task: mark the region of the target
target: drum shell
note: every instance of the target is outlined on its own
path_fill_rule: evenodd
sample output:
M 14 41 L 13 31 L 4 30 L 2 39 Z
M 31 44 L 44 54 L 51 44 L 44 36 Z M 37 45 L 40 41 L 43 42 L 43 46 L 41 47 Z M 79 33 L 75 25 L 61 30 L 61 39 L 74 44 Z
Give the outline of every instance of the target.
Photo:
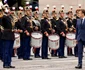
M 15 50 L 15 48 L 19 48 L 20 46 L 20 34 L 15 33 L 14 36 L 15 34 L 15 39 L 13 47 Z
M 75 38 L 74 39 L 71 39 L 66 36 L 66 46 L 72 48 L 76 46 L 76 41 Z M 75 34 L 75 33 L 71 33 L 71 34 Z M 70 34 L 70 33 L 69 33 Z
M 54 36 L 55 38 L 55 36 L 60 37 L 57 35 L 51 35 L 48 37 L 49 40 L 48 43 L 48 47 L 49 45 L 50 49 L 55 50 L 59 48 L 59 39 L 55 40 L 53 40 L 49 39 L 49 38 L 50 36 Z
M 32 34 L 34 33 L 38 33 L 42 35 L 41 33 L 37 32 L 33 32 L 31 35 L 31 46 L 37 48 L 41 47 L 42 45 L 42 36 L 39 38 L 33 37 Z

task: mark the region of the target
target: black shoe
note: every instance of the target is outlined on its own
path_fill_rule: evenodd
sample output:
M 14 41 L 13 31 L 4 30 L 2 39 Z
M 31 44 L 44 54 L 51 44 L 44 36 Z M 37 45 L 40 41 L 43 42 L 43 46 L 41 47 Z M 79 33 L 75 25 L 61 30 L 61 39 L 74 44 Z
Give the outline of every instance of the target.
M 68 58 L 65 56 L 59 56 L 59 58 Z
M 45 58 L 41 58 L 44 59 L 52 59 L 47 57 Z
M 18 59 L 22 59 L 22 57 L 18 57 Z
M 78 69 L 82 69 L 82 65 L 79 65 L 74 68 Z
M 9 66 L 9 68 L 15 68 L 15 66 Z
M 25 59 L 25 58 L 22 60 L 33 60 L 31 58 Z
M 68 56 L 75 56 L 72 54 L 68 54 Z
M 51 54 L 51 57 L 57 57 L 57 55 L 55 54 Z
M 35 58 L 40 58 L 40 56 L 35 56 Z
M 78 57 L 78 55 L 75 55 L 75 57 Z
M 3 66 L 3 68 L 10 68 L 10 66 Z

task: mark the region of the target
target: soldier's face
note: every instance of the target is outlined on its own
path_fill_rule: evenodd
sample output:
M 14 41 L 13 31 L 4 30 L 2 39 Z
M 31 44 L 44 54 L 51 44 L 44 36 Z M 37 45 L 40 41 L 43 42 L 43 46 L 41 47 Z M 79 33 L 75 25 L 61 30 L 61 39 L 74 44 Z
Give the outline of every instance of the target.
M 64 13 L 62 11 L 60 14 L 60 17 L 64 17 Z
M 73 17 L 73 13 L 69 13 L 69 18 L 72 18 Z
M 57 17 L 57 13 L 55 13 L 54 12 L 53 17 Z

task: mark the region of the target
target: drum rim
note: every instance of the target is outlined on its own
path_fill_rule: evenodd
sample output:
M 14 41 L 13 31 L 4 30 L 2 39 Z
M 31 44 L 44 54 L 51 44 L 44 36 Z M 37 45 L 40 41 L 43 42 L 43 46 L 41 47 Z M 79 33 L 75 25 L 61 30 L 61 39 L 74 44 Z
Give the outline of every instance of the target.
M 21 46 L 16 46 L 16 48 L 13 46 L 13 49 L 15 49 L 19 48 Z
M 50 40 L 49 37 L 49 36 L 54 35 L 59 37 L 60 38 L 59 35 L 55 34 L 51 34 L 48 36 L 48 40 L 49 40 L 52 42 L 58 41 L 60 39 L 57 40 Z
M 34 38 L 32 35 L 32 33 L 40 33 L 42 36 L 42 33 L 40 32 L 32 32 L 31 35 L 32 38 L 37 39 L 41 39 L 43 36 L 39 38 Z
M 60 48 L 54 49 L 53 49 L 50 47 L 49 46 L 50 49 L 55 50 L 59 49 Z
M 36 45 L 36 47 L 31 45 L 31 47 L 38 48 L 39 48 L 43 45 L 37 47 Z
M 66 47 L 74 48 L 76 46 L 67 46 L 65 43 Z
M 69 33 L 66 34 L 66 39 L 72 40 L 76 40 L 75 39 L 71 39 L 67 37 L 67 34 L 71 34 Z M 76 33 L 71 33 L 74 34 Z

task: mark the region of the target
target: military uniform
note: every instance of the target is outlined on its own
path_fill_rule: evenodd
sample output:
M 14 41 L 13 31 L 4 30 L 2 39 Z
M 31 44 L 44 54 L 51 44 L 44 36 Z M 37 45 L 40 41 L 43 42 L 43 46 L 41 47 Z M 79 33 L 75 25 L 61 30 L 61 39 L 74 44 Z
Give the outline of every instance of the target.
M 48 59 L 48 38 L 45 33 L 46 32 L 49 34 L 51 34 L 50 26 L 48 22 L 48 20 L 49 19 L 45 18 L 41 20 L 41 30 L 43 35 L 42 46 L 42 51 L 41 49 L 42 53 L 42 55 L 41 53 L 42 57 L 41 55 L 42 59 Z
M 52 27 L 55 31 L 55 33 L 59 35 L 59 23 L 58 19 L 57 19 L 53 17 L 51 20 Z M 58 52 L 58 50 L 51 50 L 51 56 L 57 56 Z
M 2 25 L 4 29 L 2 33 L 2 37 L 1 38 L 3 41 L 3 67 L 6 68 L 4 67 L 9 67 L 10 69 L 11 65 L 11 59 L 13 47 L 14 42 L 15 38 L 14 36 L 14 32 L 12 32 L 12 25 L 10 17 L 10 15 L 6 16 L 7 15 L 4 15 L 2 21 Z
M 38 19 L 34 19 L 33 22 L 33 31 L 36 32 L 40 31 L 41 30 L 40 26 L 41 28 L 40 21 Z M 33 50 L 35 58 L 41 57 L 40 56 L 40 48 L 34 48 L 33 46 Z M 38 29 L 37 31 L 35 27 L 38 27 Z
M 60 41 L 58 52 L 59 59 L 60 58 L 66 58 L 64 55 L 65 42 L 66 38 L 66 37 L 61 35 L 60 33 L 63 32 L 64 32 L 65 35 L 66 33 L 66 25 L 64 24 L 64 20 L 66 19 L 60 18 L 59 19 L 59 28 L 60 26 L 59 31 Z

